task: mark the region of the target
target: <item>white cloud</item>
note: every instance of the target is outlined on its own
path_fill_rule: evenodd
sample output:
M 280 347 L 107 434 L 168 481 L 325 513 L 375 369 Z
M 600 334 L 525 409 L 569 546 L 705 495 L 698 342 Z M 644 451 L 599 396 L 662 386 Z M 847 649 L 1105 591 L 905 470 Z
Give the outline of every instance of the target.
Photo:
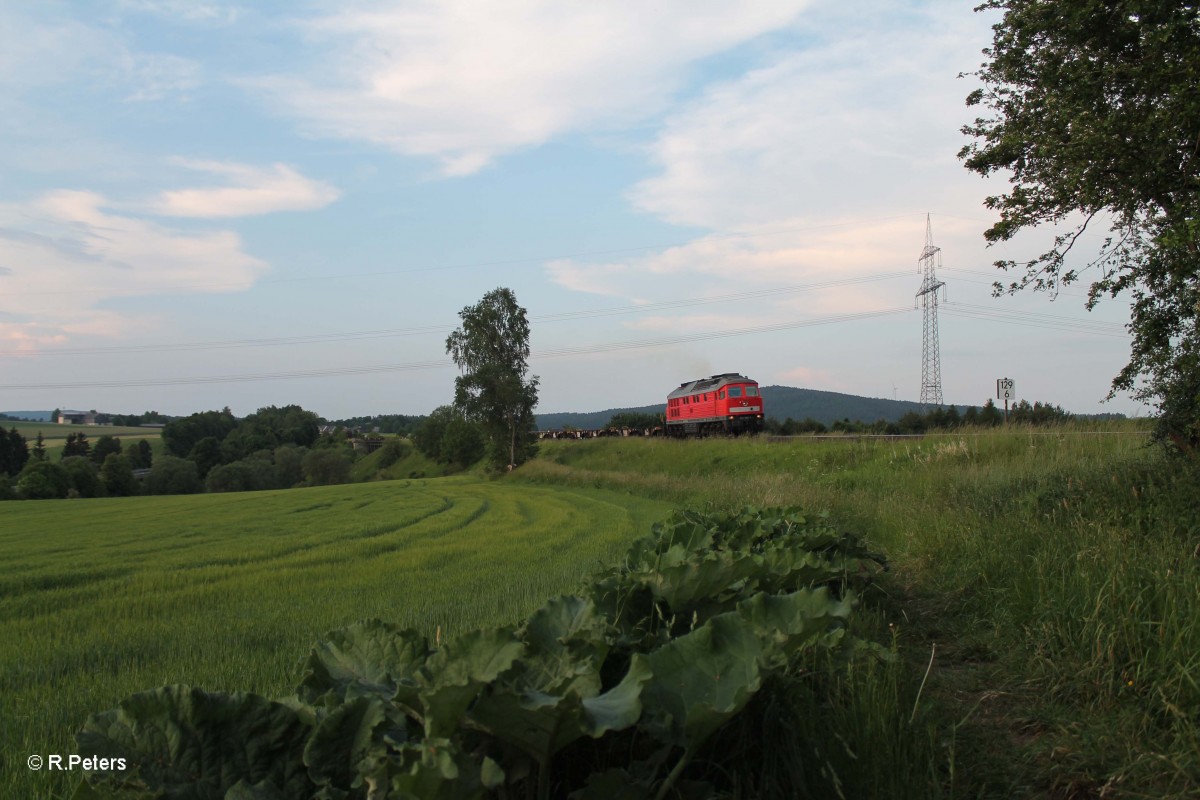
M 235 5 L 213 2 L 202 2 L 198 0 L 120 0 L 120 5 L 125 8 L 183 22 L 224 25 L 234 23 L 242 13 L 242 9 Z
M 40 102 L 39 93 L 47 87 L 66 84 L 119 92 L 125 101 L 155 101 L 182 96 L 201 85 L 203 78 L 201 64 L 191 59 L 168 53 L 147 53 L 132 47 L 120 31 L 100 24 L 90 24 L 61 15 L 52 6 L 35 18 L 28 13 L 34 8 L 16 10 L 12 7 L 0 6 L 0 98 L 13 102 L 24 96 Z
M 77 336 L 115 336 L 144 328 L 149 322 L 102 308 L 105 302 L 116 298 L 181 293 L 228 292 L 249 289 L 269 265 L 243 251 L 240 237 L 231 231 L 186 232 L 106 210 L 111 206 L 103 196 L 91 192 L 62 190 L 50 193 L 25 206 L 0 206 L 0 265 L 8 271 L 0 277 L 0 339 L 20 348 L 65 341 Z
M 828 284 L 808 291 L 761 298 L 757 307 L 765 322 L 895 308 L 910 303 L 919 282 L 915 266 L 922 247 L 926 210 L 934 214 L 935 239 L 955 266 L 982 267 L 1000 254 L 985 254 L 981 234 L 988 216 L 979 207 L 985 188 L 959 164 L 956 155 L 964 140 L 958 129 L 970 114 L 963 101 L 972 85 L 956 76 L 978 64 L 990 19 L 946 0 L 885 14 L 864 1 L 814 7 L 796 24 L 805 34 L 798 46 L 782 51 L 775 62 L 710 87 L 688 105 L 669 115 L 646 151 L 657 173 L 633 186 L 628 197 L 636 209 L 672 223 L 720 231 L 659 252 L 604 264 L 569 261 L 546 265 L 549 279 L 568 289 L 621 296 L 655 286 L 654 300 L 809 284 Z M 899 277 L 875 282 L 872 277 L 889 273 Z
M 929 3 L 908 20 L 875 14 L 873 4 L 845 3 L 805 20 L 817 41 L 773 64 L 712 88 L 683 112 L 671 116 L 649 151 L 660 173 L 638 184 L 629 195 L 637 208 L 674 223 L 720 229 L 795 217 L 814 219 L 873 215 L 898 208 L 921 209 L 936 199 L 943 205 L 982 194 L 954 156 L 964 142 L 958 128 L 970 117 L 963 100 L 972 85 L 956 76 L 978 64 L 980 43 L 987 41 L 986 17 L 965 13 L 956 3 Z
M 92 60 L 103 57 L 111 42 L 105 34 L 79 22 L 67 19 L 52 23 L 36 22 L 19 13 L 15 4 L 0 4 L 0 87 L 16 93 L 29 92 L 67 80 Z
M 339 198 L 340 192 L 329 184 L 307 178 L 288 165 L 276 163 L 269 169 L 229 162 L 180 160 L 183 166 L 225 178 L 232 185 L 213 187 L 180 189 L 163 192 L 151 205 L 152 212 L 168 216 L 211 218 L 250 216 L 283 211 L 313 210 L 327 206 Z
M 463 0 L 420 0 L 401 4 L 359 4 L 305 24 L 310 46 L 323 46 L 326 54 L 307 76 L 273 76 L 255 82 L 317 135 L 373 142 L 404 154 L 438 158 L 446 174 L 459 175 L 475 172 L 500 154 L 546 141 L 565 132 L 609 126 L 659 112 L 665 100 L 683 83 L 690 64 L 792 23 L 805 0 L 755 0 L 738 4 L 692 0 L 647 4 L 639 2 L 566 3 L 543 0 L 484 5 Z
M 123 55 L 122 62 L 124 81 L 130 85 L 132 90 L 124 99 L 128 102 L 145 102 L 162 100 L 169 97 L 184 97 L 202 84 L 202 71 L 199 63 L 190 59 L 168 54 L 154 54 L 136 53 L 125 51 Z
M 621 262 L 594 264 L 563 260 L 546 265 L 549 280 L 569 290 L 612 296 L 644 295 L 656 286 L 651 302 L 747 292 L 761 293 L 775 286 L 788 291 L 773 295 L 758 294 L 753 301 L 761 314 L 772 310 L 791 319 L 812 314 L 836 314 L 892 308 L 908 303 L 920 280 L 915 267 L 923 244 L 924 215 L 910 214 L 872 219 L 830 220 L 821 226 L 801 219 L 779 220 L 770 225 L 744 226 L 739 235 L 709 235 L 692 242 Z M 977 228 L 961 219 L 942 220 L 938 235 L 941 242 L 966 241 L 977 235 Z

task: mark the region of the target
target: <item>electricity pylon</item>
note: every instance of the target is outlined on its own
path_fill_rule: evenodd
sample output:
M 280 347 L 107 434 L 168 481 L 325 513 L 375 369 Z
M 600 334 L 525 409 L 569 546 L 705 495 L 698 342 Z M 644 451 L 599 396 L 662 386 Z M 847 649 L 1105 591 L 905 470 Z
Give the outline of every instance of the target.
M 946 285 L 936 277 L 936 268 L 941 264 L 941 250 L 933 245 L 930 217 L 927 213 L 927 225 L 925 245 L 918 263 L 919 271 L 923 273 L 922 286 L 915 296 L 920 299 L 923 311 L 923 347 L 920 403 L 924 406 L 943 405 L 940 359 L 940 350 L 937 315 L 938 291 Z

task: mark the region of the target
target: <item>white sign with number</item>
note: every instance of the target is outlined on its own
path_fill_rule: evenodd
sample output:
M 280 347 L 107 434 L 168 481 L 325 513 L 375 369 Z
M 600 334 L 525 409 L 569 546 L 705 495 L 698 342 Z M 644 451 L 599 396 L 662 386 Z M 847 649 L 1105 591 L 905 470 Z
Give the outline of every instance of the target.
M 1015 398 L 1015 385 L 1013 379 L 1005 378 L 997 379 L 997 395 L 998 399 L 1009 400 Z

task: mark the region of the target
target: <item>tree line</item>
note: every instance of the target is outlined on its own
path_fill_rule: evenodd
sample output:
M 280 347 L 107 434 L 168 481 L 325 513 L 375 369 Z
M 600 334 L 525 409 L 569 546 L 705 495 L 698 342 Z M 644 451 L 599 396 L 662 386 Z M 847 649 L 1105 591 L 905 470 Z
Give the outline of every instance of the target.
M 765 427 L 766 434 L 785 436 L 833 432 L 884 435 L 920 434 L 932 430 L 951 430 L 963 427 L 993 427 L 1005 424 L 1004 412 L 989 398 L 982 407 L 971 406 L 961 414 L 955 406 L 936 407 L 924 413 L 912 411 L 907 413 L 894 422 L 882 419 L 871 422 L 846 419 L 834 422 L 828 426 L 810 417 L 803 420 L 768 418 Z M 1047 402 L 1020 400 L 1008 410 L 1009 423 L 1043 426 L 1057 424 L 1072 420 L 1074 416 L 1057 405 Z
M 0 431 L 0 499 L 47 499 L 75 497 L 126 496 L 139 493 L 140 488 L 134 473 L 134 469 L 152 469 L 153 455 L 149 442 L 142 440 L 123 446 L 118 437 L 107 435 L 99 437 L 93 444 L 83 432 L 69 434 L 57 462 L 49 460 L 43 435 L 39 432 L 34 446 L 30 447 L 24 436 L 13 427 L 7 434 Z
M 0 499 L 42 499 L 240 491 L 347 483 L 355 457 L 349 438 L 343 430 L 321 437 L 317 415 L 294 405 L 265 407 L 240 420 L 228 409 L 200 412 L 167 422 L 161 434 L 167 452 L 155 459 L 149 442 L 143 439 L 123 447 L 119 437 L 104 435 L 92 442 L 83 431 L 68 434 L 57 462 L 49 458 L 41 432 L 33 446 L 15 429 L 0 435 Z M 140 481 L 134 470 L 146 470 Z
M 355 429 L 383 434 L 402 435 L 413 435 L 427 416 L 422 415 L 384 414 L 384 415 L 361 416 L 335 420 L 321 419 L 323 424 L 343 428 L 348 430 Z

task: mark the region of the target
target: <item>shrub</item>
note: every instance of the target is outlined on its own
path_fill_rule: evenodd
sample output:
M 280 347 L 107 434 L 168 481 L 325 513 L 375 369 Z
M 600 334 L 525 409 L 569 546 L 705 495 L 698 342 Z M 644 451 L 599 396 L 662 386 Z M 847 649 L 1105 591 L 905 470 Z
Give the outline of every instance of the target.
M 384 469 L 391 466 L 409 454 L 410 450 L 410 446 L 408 442 L 397 437 L 393 437 L 386 440 L 384 444 L 380 449 L 377 464 L 380 469 Z
M 19 476 L 17 483 L 17 496 L 26 499 L 50 499 L 65 498 L 70 488 L 70 480 L 66 469 L 60 464 L 35 459 L 31 459 Z
M 133 474 L 132 467 L 129 460 L 125 455 L 118 453 L 112 453 L 106 457 L 100 472 L 100 476 L 109 496 L 131 496 L 138 494 L 139 486 L 137 480 Z
M 302 483 L 304 479 L 303 459 L 308 452 L 308 448 L 289 444 L 278 447 L 274 450 L 273 457 L 278 487 L 283 488 L 292 488 Z
M 340 484 L 349 481 L 352 462 L 352 457 L 342 449 L 317 449 L 309 452 L 302 458 L 302 465 L 307 484 L 311 486 Z
M 459 416 L 451 406 L 439 406 L 418 427 L 413 436 L 414 445 L 419 452 L 428 458 L 435 461 L 442 461 L 441 448 L 445 431 L 449 422 Z
M 155 462 L 145 480 L 146 494 L 158 495 L 199 493 L 204 490 L 204 485 L 200 478 L 198 467 L 194 462 L 166 454 Z
M 253 491 L 277 488 L 278 480 L 272 463 L 260 458 L 249 458 L 216 467 L 210 471 L 205 482 L 208 492 L 224 492 Z
M 96 464 L 90 457 L 73 456 L 62 460 L 61 465 L 68 475 L 70 489 L 73 489 L 78 497 L 91 498 L 105 496 L 106 488 L 101 480 Z
M 468 467 L 480 460 L 486 451 L 486 441 L 479 425 L 456 416 L 448 422 L 444 428 L 439 450 L 441 461 L 462 468 Z

